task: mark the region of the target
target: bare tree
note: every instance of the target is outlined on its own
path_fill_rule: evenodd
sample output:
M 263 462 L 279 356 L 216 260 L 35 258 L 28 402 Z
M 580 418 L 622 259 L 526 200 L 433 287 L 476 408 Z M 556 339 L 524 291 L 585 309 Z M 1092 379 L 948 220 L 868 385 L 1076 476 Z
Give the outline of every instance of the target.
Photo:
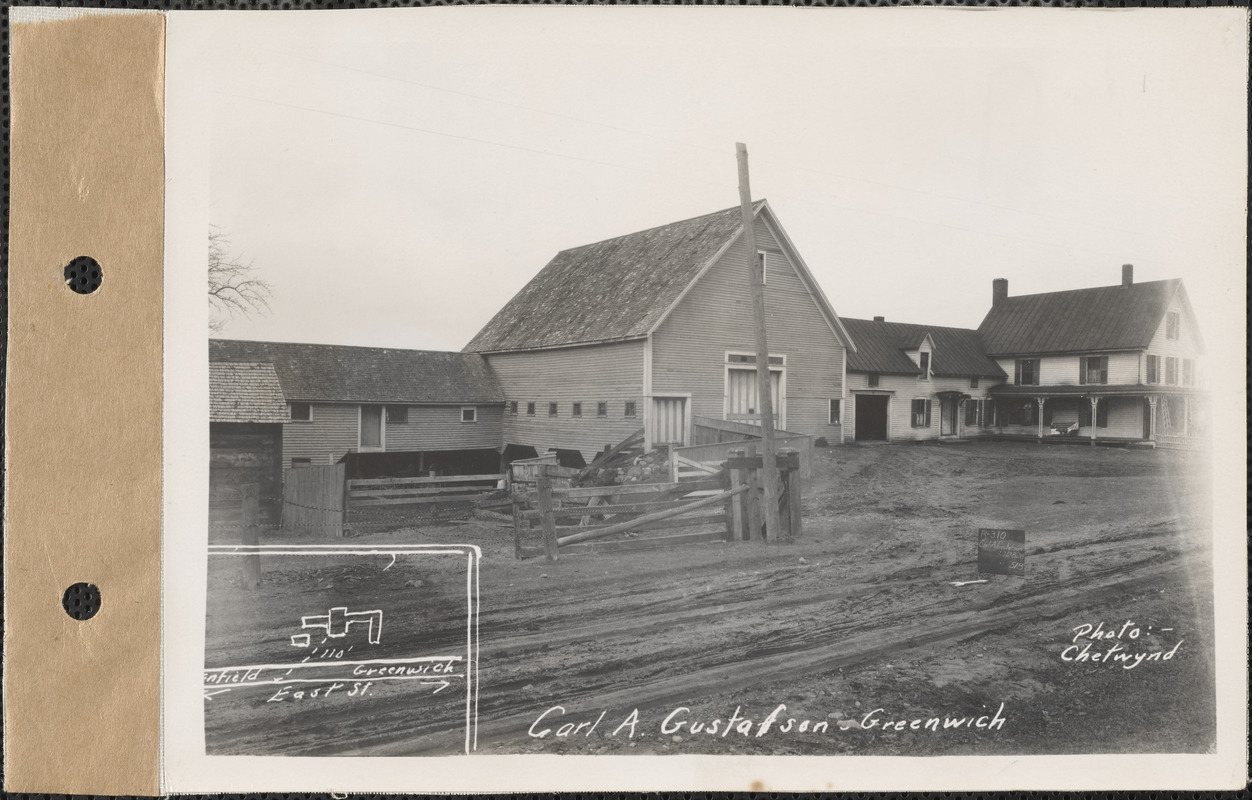
M 269 301 L 272 296 L 272 288 L 268 282 L 255 276 L 252 263 L 243 261 L 241 256 L 232 253 L 229 237 L 218 226 L 210 226 L 208 237 L 208 295 L 210 307 L 210 330 L 220 332 L 232 318 L 238 315 L 266 314 L 269 310 Z

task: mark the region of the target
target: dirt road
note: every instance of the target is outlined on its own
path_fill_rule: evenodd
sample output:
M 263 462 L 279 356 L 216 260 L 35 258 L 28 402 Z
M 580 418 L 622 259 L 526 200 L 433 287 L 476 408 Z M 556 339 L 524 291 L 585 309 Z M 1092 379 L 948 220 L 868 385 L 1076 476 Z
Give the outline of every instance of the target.
M 1211 537 L 1203 459 L 1196 454 L 1008 444 L 848 447 L 819 451 L 814 481 L 806 488 L 804 537 L 797 545 L 705 544 L 660 551 L 570 554 L 555 564 L 512 561 L 508 531 L 470 525 L 375 535 L 366 542 L 471 542 L 482 546 L 477 752 L 905 754 L 1116 752 L 1204 752 L 1213 740 Z M 400 699 L 395 693 L 299 712 L 298 725 L 266 726 L 262 697 L 248 714 L 210 714 L 207 732 L 210 752 L 410 754 L 448 752 L 448 731 L 464 723 L 455 707 Z M 279 621 L 343 594 L 342 566 L 293 577 L 278 563 L 266 566 L 265 617 Z M 979 576 L 974 563 L 978 527 L 1009 527 L 1027 530 L 1027 576 Z M 461 587 L 455 568 L 371 574 L 358 568 L 357 583 L 422 584 L 411 602 L 428 609 L 452 601 Z M 263 644 L 211 634 L 208 657 L 243 663 L 262 655 Z M 210 619 L 242 614 L 242 601 L 223 576 L 211 586 Z M 430 641 L 453 640 L 428 612 Z M 367 737 L 345 722 L 368 715 Z

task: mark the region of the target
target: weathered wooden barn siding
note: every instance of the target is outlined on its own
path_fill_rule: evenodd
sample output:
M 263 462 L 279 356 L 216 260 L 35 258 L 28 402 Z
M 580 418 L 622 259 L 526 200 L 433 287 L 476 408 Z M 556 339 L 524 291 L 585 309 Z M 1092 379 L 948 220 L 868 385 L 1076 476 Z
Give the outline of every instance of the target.
M 1036 357 L 1039 362 L 1039 384 L 1044 385 L 1080 385 L 1081 355 L 1064 355 Z M 1122 352 L 1120 353 L 1094 353 L 1090 355 L 1106 355 L 1108 359 L 1108 384 L 1135 384 L 1141 382 L 1140 364 L 1141 360 L 1137 352 Z M 1008 377 L 1007 383 L 1012 384 L 1014 379 L 1016 358 L 996 358 Z
M 291 468 L 293 458 L 310 458 L 312 464 L 332 464 L 358 445 L 359 406 L 355 404 L 315 404 L 311 405 L 311 420 L 306 422 L 290 422 L 283 425 L 283 468 Z
M 888 405 L 888 435 L 890 441 L 913 441 L 940 438 L 940 391 L 958 391 L 978 400 L 985 398 L 988 387 L 996 383 L 995 379 L 981 378 L 978 389 L 970 389 L 969 378 L 946 378 L 933 377 L 927 382 L 915 376 L 895 375 L 880 375 L 878 388 L 869 391 L 866 373 L 852 372 L 847 375 L 849 400 L 845 402 L 843 423 L 847 432 L 847 441 L 855 440 L 855 402 L 852 393 L 858 390 L 890 394 Z M 912 401 L 919 398 L 932 400 L 931 426 L 923 428 L 914 428 L 911 424 Z M 964 424 L 963 413 L 960 417 L 961 424 L 958 429 L 963 436 L 979 435 L 984 432 L 981 427 L 970 428 Z
M 275 500 L 281 497 L 282 466 L 281 461 L 281 424 L 221 423 L 210 423 L 210 513 L 214 521 L 221 519 L 237 521 L 242 512 L 242 490 L 245 485 L 256 485 L 261 499 L 261 511 L 265 522 L 276 522 L 279 507 Z
M 652 336 L 652 393 L 657 394 L 691 392 L 693 414 L 723 419 L 725 407 L 726 351 L 755 352 L 745 246 L 740 238 L 694 286 Z M 788 430 L 827 438 L 832 443 L 840 441 L 840 426 L 828 424 L 829 399 L 842 397 L 842 364 L 845 348 L 831 330 L 812 295 L 807 290 L 764 221 L 758 220 L 756 230 L 758 248 L 768 251 L 769 262 L 765 296 L 770 354 L 786 356 L 785 426 Z
M 503 440 L 503 407 L 499 405 L 479 405 L 467 404 L 466 406 L 407 406 L 407 423 L 386 422 L 385 449 L 389 452 L 500 448 Z M 461 423 L 461 411 L 463 407 L 477 408 L 477 423 Z
M 642 393 L 644 341 L 629 342 L 514 353 L 493 354 L 486 356 L 507 399 L 503 422 L 503 442 L 531 446 L 542 452 L 550 448 L 578 449 L 588 458 L 608 445 L 616 444 L 644 426 Z M 624 413 L 627 400 L 636 403 L 636 416 L 627 418 Z M 596 411 L 598 402 L 608 403 L 607 416 L 598 418 Z M 573 402 L 582 402 L 582 417 L 572 417 Z M 548 404 L 558 403 L 558 414 L 554 417 L 548 416 Z M 536 403 L 536 412 L 533 417 L 526 414 L 527 402 Z M 518 401 L 518 413 L 514 416 L 509 405 L 511 401 Z

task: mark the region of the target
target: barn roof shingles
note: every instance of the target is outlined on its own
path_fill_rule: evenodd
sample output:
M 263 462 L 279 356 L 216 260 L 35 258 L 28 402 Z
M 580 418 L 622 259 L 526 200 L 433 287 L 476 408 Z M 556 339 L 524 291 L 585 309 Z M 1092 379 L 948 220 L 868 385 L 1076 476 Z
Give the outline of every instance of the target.
M 1179 289 L 1181 280 L 1172 279 L 1139 283 L 1008 297 L 993 306 L 978 328 L 990 355 L 1035 354 L 1130 350 L 1143 349 L 1149 345 L 1171 300 Z
M 658 322 L 705 265 L 742 229 L 742 212 L 736 207 L 579 247 L 561 251 L 493 317 L 465 347 L 466 352 L 496 352 L 627 340 L 643 337 Z M 766 204 L 758 200 L 753 209 L 757 212 Z
M 288 406 L 274 366 L 267 362 L 242 361 L 233 363 L 209 362 L 210 396 L 210 421 L 236 423 L 281 423 L 289 421 Z
M 970 329 L 931 326 L 911 323 L 886 322 L 842 317 L 843 322 L 858 347 L 855 352 L 849 351 L 847 357 L 847 370 L 853 371 L 916 375 L 920 369 L 904 351 L 919 348 L 926 335 L 930 335 L 934 345 L 931 367 L 933 375 L 941 377 L 955 376 L 1004 377 L 1004 372 L 995 361 L 988 357 L 978 332 Z
M 272 364 L 287 400 L 297 401 L 422 404 L 503 403 L 503 395 L 490 368 L 481 356 L 469 353 L 254 341 L 211 339 L 209 345 L 210 362 L 267 362 Z

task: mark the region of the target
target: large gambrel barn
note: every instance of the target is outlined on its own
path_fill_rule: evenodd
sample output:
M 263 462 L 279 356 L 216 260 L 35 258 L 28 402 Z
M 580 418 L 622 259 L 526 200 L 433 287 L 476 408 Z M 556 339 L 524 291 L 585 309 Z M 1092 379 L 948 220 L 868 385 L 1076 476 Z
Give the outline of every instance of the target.
M 466 345 L 465 352 L 483 354 L 495 374 L 507 402 L 503 425 L 506 444 L 578 450 L 586 457 L 644 428 L 646 446 L 690 443 L 693 419 L 703 417 L 759 424 L 748 255 L 740 208 L 733 208 L 560 252 Z M 756 247 L 764 269 L 764 294 L 777 426 L 839 443 L 844 437 L 837 410 L 844 396 L 845 353 L 853 346 L 850 336 L 766 201 L 754 203 Z

